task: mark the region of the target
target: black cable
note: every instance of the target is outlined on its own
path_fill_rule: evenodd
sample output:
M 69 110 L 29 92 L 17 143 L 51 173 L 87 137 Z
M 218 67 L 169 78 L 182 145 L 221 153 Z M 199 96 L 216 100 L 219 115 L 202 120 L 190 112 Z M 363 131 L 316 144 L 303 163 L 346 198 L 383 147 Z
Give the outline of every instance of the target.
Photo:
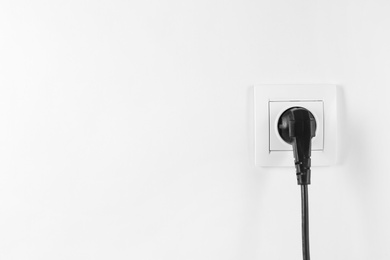
M 278 120 L 278 130 L 279 134 L 284 141 L 293 146 L 294 160 L 296 171 L 297 182 L 301 187 L 302 217 L 302 238 L 303 260 L 310 260 L 309 241 L 309 220 L 308 197 L 308 185 L 311 181 L 311 172 L 310 168 L 311 164 L 311 139 L 315 136 L 316 126 L 316 121 L 314 116 L 308 109 L 301 107 L 292 107 L 283 112 L 283 113 Z
M 309 239 L 309 219 L 308 198 L 308 187 L 305 183 L 304 185 L 300 185 L 301 187 L 301 194 L 302 214 L 302 242 L 303 256 L 303 260 L 310 260 Z

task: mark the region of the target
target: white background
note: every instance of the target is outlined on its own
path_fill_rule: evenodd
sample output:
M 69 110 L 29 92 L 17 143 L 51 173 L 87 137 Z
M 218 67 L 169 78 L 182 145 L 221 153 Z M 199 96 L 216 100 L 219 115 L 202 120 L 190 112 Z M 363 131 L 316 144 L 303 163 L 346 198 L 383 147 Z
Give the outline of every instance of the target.
M 328 83 L 341 85 L 343 102 L 339 115 L 342 121 L 339 166 L 313 169 L 310 191 L 311 247 L 313 259 L 385 260 L 390 258 L 390 214 L 389 133 L 390 35 L 389 1 L 289 0 L 244 1 L 188 0 L 102 1 L 2 1 L 0 5 L 0 259 L 134 259 L 141 260 L 204 259 L 301 259 L 300 194 L 293 169 L 254 168 L 253 97 L 251 86 L 258 84 Z

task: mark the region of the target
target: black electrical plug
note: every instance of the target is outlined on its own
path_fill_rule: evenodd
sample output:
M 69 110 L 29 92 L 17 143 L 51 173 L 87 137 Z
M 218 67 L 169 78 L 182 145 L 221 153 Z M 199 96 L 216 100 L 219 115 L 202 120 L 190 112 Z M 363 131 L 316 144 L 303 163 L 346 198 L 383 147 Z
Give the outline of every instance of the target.
M 280 117 L 278 121 L 278 131 L 283 140 L 293 146 L 293 149 L 298 185 L 305 185 L 310 184 L 310 177 L 311 173 L 310 169 L 311 163 L 311 139 L 315 136 L 316 126 L 316 122 L 312 113 L 307 109 L 300 107 L 292 107 L 285 111 Z

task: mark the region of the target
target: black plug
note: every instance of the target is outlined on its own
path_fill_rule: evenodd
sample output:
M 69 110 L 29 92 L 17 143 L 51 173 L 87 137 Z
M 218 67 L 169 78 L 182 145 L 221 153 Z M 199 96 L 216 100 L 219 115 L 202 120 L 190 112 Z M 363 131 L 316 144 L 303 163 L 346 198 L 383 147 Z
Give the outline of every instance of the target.
M 311 170 L 310 172 L 311 160 L 310 158 L 311 154 L 311 139 L 315 136 L 316 126 L 316 122 L 312 113 L 307 109 L 300 107 L 292 107 L 285 111 L 280 117 L 278 121 L 278 131 L 282 139 L 293 146 L 293 149 L 298 185 L 305 185 L 310 184 Z

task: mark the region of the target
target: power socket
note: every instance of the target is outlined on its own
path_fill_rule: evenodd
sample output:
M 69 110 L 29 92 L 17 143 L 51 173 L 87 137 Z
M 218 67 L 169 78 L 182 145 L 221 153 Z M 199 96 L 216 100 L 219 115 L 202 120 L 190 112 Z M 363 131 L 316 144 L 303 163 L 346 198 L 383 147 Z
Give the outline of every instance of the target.
M 322 151 L 324 148 L 324 122 L 323 124 L 324 116 L 324 105 L 322 100 L 302 100 L 298 101 L 290 100 L 270 100 L 269 103 L 269 151 L 292 151 L 292 146 L 284 141 L 280 136 L 278 130 L 278 123 L 279 119 L 283 112 L 292 107 L 302 107 L 308 109 L 312 113 L 316 120 L 316 134 L 312 141 L 312 151 Z
M 337 86 L 333 85 L 258 85 L 254 87 L 255 109 L 255 160 L 256 166 L 292 166 L 293 155 L 292 150 L 292 146 L 283 141 L 280 136 L 277 129 L 277 122 L 282 113 L 289 108 L 296 106 L 306 108 L 314 115 L 317 124 L 316 135 L 312 140 L 312 166 L 325 166 L 335 164 L 337 156 Z

